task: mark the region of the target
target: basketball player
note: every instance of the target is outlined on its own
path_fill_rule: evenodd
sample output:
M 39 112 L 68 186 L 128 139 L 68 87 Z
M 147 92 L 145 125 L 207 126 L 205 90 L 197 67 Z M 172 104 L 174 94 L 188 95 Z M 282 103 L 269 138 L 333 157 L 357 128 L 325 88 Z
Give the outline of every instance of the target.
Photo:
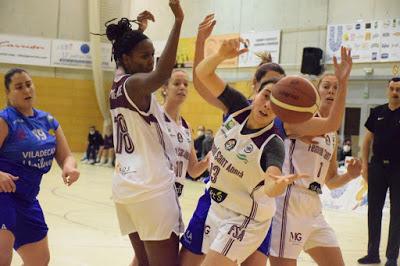
M 200 265 L 204 258 L 202 251 L 202 245 L 204 226 L 209 207 L 211 204 L 211 199 L 209 195 L 209 191 L 206 189 L 204 194 L 198 199 L 198 204 L 185 233 L 181 239 L 182 248 L 180 254 L 180 260 L 182 265 Z M 252 94 L 249 99 L 253 99 L 263 82 L 272 78 L 278 78 L 283 77 L 285 73 L 281 66 L 275 63 L 271 63 L 271 58 L 267 55 L 261 57 L 261 61 L 254 75 L 252 82 Z M 193 70 L 204 57 L 204 47 L 206 39 L 209 37 L 215 24 L 214 15 L 210 14 L 200 23 L 197 36 Z M 249 257 L 241 265 L 250 265 L 254 266 L 266 264 L 269 248 L 270 239 L 269 234 L 254 254 Z M 224 111 L 224 120 L 228 117 L 226 107 L 211 94 L 198 79 L 194 70 L 193 72 L 193 80 L 194 86 L 197 91 L 207 102 Z
M 33 107 L 35 98 L 35 86 L 29 74 L 24 69 L 14 68 L 6 73 L 4 79 L 8 106 L 0 112 L 0 265 L 11 265 L 13 247 L 22 259 L 24 265 L 48 265 L 50 257 L 47 234 L 48 230 L 40 204 L 36 197 L 39 193 L 42 176 L 50 170 L 54 157 L 62 170 L 62 176 L 65 184 L 69 186 L 79 179 L 79 172 L 76 168 L 76 161 L 72 155 L 63 132 L 57 120 L 49 114 Z
M 205 221 L 211 201 L 206 192 L 199 200 L 198 204 L 185 233 L 181 239 L 182 247 L 180 255 L 181 262 L 185 265 L 200 265 L 204 257 L 201 251 L 202 241 L 202 235 Z M 333 125 L 340 125 L 340 118 L 343 114 L 343 112 L 337 112 L 338 116 L 331 115 L 328 119 L 312 119 L 305 125 L 300 124 L 294 125 L 286 125 L 286 127 L 292 127 L 292 131 L 299 135 L 325 134 Z M 196 58 L 202 59 L 204 55 L 203 49 L 205 40 L 210 35 L 215 24 L 214 16 L 209 14 L 200 25 L 196 42 L 195 59 L 195 64 L 197 63 Z M 269 251 L 269 238 L 267 236 L 262 244 L 242 265 L 265 265 Z M 207 88 L 194 76 L 194 84 L 196 89 L 202 97 L 215 106 L 225 111 L 219 101 L 214 100 Z M 261 75 L 256 75 L 262 73 L 267 75 L 271 72 L 262 69 L 270 64 L 265 64 L 260 67 L 256 73 L 255 78 L 256 81 L 261 80 Z M 341 105 L 342 111 L 344 108 L 346 90 L 342 90 L 339 98 L 335 103 Z M 266 75 L 262 80 L 269 79 Z M 273 75 L 275 71 L 271 71 Z M 279 69 L 275 67 L 273 69 Z
M 113 198 L 115 202 L 120 228 L 123 235 L 128 234 L 140 265 L 176 265 L 177 261 L 179 244 L 178 237 L 183 230 L 183 226 L 179 204 L 174 186 L 175 176 L 172 165 L 175 160 L 175 153 L 164 122 L 164 114 L 153 94 L 170 76 L 175 63 L 176 53 L 179 37 L 184 15 L 178 0 L 170 0 L 169 4 L 175 18 L 174 23 L 164 50 L 154 71 L 154 48 L 152 42 L 143 33 L 143 29 L 132 30 L 129 19 L 123 18 L 116 23 L 108 24 L 106 32 L 108 39 L 113 43 L 113 56 L 116 62 L 117 68 L 116 74 L 110 94 L 110 105 L 113 122 L 114 148 L 116 155 L 116 168 L 113 180 Z M 148 19 L 155 20 L 149 12 Z
M 205 156 L 204 160 L 198 161 L 194 147 L 190 129 L 188 124 L 180 114 L 180 109 L 187 97 L 189 80 L 188 79 L 188 75 L 184 70 L 176 69 L 172 73 L 171 77 L 164 85 L 162 89 L 165 101 L 164 105 L 165 119 L 168 131 L 174 145 L 176 153 L 176 159 L 174 166 L 176 178 L 175 185 L 179 197 L 182 193 L 187 172 L 193 179 L 198 177 L 209 167 L 209 156 Z
M 285 133 L 290 137 L 285 139 L 285 161 L 283 169 L 284 174 L 295 173 L 306 173 L 314 178 L 306 180 L 299 180 L 289 186 L 285 194 L 276 198 L 277 210 L 273 220 L 272 231 L 271 254 L 270 261 L 272 266 L 285 266 L 296 265 L 296 260 L 302 250 L 306 251 L 318 265 L 335 266 L 344 265 L 342 254 L 333 230 L 326 221 L 322 213 L 322 206 L 319 195 L 322 191 L 322 187 L 325 183 L 331 190 L 342 186 L 360 175 L 361 169 L 361 162 L 357 159 L 351 159 L 348 163 L 347 172 L 341 175 L 337 174 L 337 141 L 336 130 L 314 138 L 312 144 L 290 138 L 292 132 L 289 128 Z M 317 86 L 321 99 L 321 103 L 318 115 L 322 117 L 327 117 L 331 111 L 332 105 L 335 100 L 338 88 L 346 86 L 347 79 L 338 80 L 338 75 L 326 74 L 320 80 Z M 349 60 L 342 53 L 342 61 Z
M 227 85 L 215 74 L 215 70 L 220 63 L 226 59 L 235 57 L 248 50 L 239 48 L 239 40 L 233 40 L 225 40 L 217 53 L 205 59 L 197 66 L 196 71 L 199 79 L 210 91 L 215 98 L 223 104 L 230 115 L 214 138 L 210 170 L 211 181 L 209 189 L 212 201 L 206 222 L 202 251 L 207 254 L 202 265 L 235 265 L 241 263 L 260 246 L 270 226 L 271 218 L 275 210 L 274 202 L 272 198 L 282 193 L 288 184 L 294 180 L 306 176 L 298 175 L 280 176 L 281 172 L 280 168 L 284 158 L 282 139 L 277 134 L 277 129 L 274 125 L 273 120 L 275 116 L 270 107 L 269 99 L 271 84 L 262 87 L 255 97 L 251 105 L 243 95 Z

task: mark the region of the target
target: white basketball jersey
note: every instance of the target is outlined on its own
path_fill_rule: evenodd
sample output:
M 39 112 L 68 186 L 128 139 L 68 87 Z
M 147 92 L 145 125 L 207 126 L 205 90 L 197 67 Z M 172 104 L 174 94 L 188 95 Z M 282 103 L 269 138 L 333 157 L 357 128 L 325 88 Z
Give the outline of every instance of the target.
M 247 107 L 229 116 L 215 136 L 213 145 L 210 172 L 210 195 L 214 202 L 218 203 L 226 208 L 255 220 L 260 221 L 264 221 L 270 219 L 273 215 L 275 211 L 275 203 L 274 199 L 267 196 L 264 191 L 264 185 L 265 173 L 260 165 L 260 161 L 264 147 L 273 137 L 277 136 L 277 131 L 273 123 L 255 133 L 243 135 L 241 132 L 247 120 L 250 113 L 251 107 Z
M 172 119 L 168 115 L 164 109 L 164 118 L 168 132 L 170 138 L 173 144 L 176 153 L 175 160 L 173 164 L 176 177 L 175 184 L 179 197 L 182 193 L 189 162 L 189 159 L 192 147 L 192 139 L 190 130 L 188 124 L 181 116 L 178 124 Z
M 153 95 L 151 95 L 151 103 L 148 111 L 144 112 L 140 110 L 129 97 L 125 87 L 125 83 L 129 75 L 123 75 L 114 81 L 109 97 L 110 99 L 110 106 L 113 123 L 113 128 L 114 146 L 116 157 L 116 165 L 114 175 L 112 188 L 114 201 L 121 203 L 133 202 L 137 202 L 152 198 L 163 193 L 172 188 L 175 180 L 175 175 L 172 168 L 172 162 L 175 161 L 172 143 L 167 133 L 164 118 L 164 113 Z
M 285 139 L 285 161 L 283 167 L 283 173 L 287 174 L 296 173 L 307 174 L 312 178 L 306 178 L 295 181 L 295 185 L 304 187 L 320 194 L 322 193 L 322 187 L 325 182 L 325 178 L 329 168 L 331 158 L 335 151 L 336 133 L 332 132 L 324 135 L 313 138 L 313 141 L 317 141 L 317 144 L 307 144 L 299 140 L 289 139 L 290 138 Z

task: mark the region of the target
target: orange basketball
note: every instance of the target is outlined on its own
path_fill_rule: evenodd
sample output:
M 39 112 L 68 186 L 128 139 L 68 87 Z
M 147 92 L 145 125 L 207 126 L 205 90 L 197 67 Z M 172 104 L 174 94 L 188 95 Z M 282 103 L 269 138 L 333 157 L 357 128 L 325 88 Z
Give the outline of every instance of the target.
M 292 123 L 300 123 L 312 118 L 319 107 L 320 99 L 318 91 L 310 81 L 300 76 L 287 76 L 277 82 L 272 90 L 271 97 L 271 105 L 274 112 L 283 122 Z

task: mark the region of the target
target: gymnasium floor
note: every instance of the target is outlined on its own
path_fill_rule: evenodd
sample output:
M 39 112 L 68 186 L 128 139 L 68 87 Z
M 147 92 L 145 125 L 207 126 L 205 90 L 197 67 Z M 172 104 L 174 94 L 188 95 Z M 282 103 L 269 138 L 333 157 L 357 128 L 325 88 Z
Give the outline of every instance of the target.
M 49 238 L 51 253 L 51 265 L 58 266 L 112 266 L 129 266 L 133 253 L 128 238 L 120 236 L 118 225 L 112 201 L 110 200 L 111 190 L 112 169 L 108 168 L 88 165 L 79 165 L 81 176 L 80 180 L 69 188 L 63 185 L 60 170 L 54 165 L 50 173 L 44 176 L 40 194 L 40 199 L 50 231 Z M 365 215 L 325 211 L 326 217 L 336 232 L 344 254 L 346 265 L 358 265 L 355 260 L 364 255 L 367 244 L 367 220 Z M 185 188 L 185 192 L 182 201 L 182 205 L 185 224 L 189 220 L 198 198 L 203 189 L 202 183 L 188 181 Z M 381 250 L 381 258 L 384 258 L 384 250 L 387 241 L 388 219 L 384 217 Z M 307 255 L 303 253 L 297 265 L 302 266 L 315 265 Z M 14 254 L 12 265 L 22 265 L 21 261 L 18 255 Z

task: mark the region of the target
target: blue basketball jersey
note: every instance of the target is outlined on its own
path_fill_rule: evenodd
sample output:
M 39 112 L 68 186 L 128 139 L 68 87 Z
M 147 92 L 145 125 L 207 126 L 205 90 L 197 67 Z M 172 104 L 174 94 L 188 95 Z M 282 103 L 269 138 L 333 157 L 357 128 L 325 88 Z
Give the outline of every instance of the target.
M 56 141 L 55 132 L 60 124 L 49 114 L 40 110 L 34 109 L 34 115 L 29 117 L 25 117 L 13 107 L 8 107 L 0 112 L 0 117 L 4 119 L 8 125 L 9 132 L 0 149 L 0 171 L 7 172 L 20 178 L 15 182 L 17 187 L 16 196 L 31 200 L 35 199 L 39 191 L 39 187 L 42 175 L 46 173 L 50 170 L 56 151 Z

